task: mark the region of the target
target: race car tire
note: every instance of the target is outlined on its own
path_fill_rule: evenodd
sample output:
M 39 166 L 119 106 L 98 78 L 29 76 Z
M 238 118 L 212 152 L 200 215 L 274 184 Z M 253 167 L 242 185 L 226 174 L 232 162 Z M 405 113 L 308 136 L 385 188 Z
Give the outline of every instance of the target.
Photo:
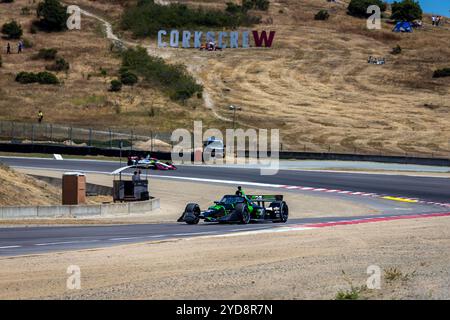
M 191 225 L 199 223 L 200 217 L 199 218 L 201 211 L 199 205 L 194 203 L 189 203 L 186 207 L 183 215 L 183 219 L 187 224 L 191 224 Z
M 289 211 L 288 205 L 287 205 L 285 201 L 275 201 L 277 202 L 273 202 L 268 206 L 271 208 L 279 208 L 280 216 L 277 220 L 276 217 L 273 221 L 273 222 L 282 223 L 286 223 L 288 219 Z
M 250 218 L 250 213 L 246 204 L 242 203 L 239 203 L 236 205 L 235 212 L 237 212 L 240 218 L 240 222 L 243 224 L 246 224 L 250 223 L 251 217 Z

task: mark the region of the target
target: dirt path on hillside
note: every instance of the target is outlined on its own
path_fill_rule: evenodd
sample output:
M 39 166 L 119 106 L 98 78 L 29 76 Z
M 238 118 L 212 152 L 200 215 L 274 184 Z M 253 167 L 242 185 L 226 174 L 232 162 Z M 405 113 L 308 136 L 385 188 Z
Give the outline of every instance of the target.
M 365 290 L 358 292 L 359 298 L 392 299 L 449 299 L 449 259 L 448 240 L 450 236 L 450 218 L 432 218 L 428 219 L 386 222 L 326 228 L 296 232 L 158 242 L 101 249 L 10 258 L 0 258 L 0 299 L 56 298 L 71 299 L 328 299 L 334 299 L 338 292 L 350 290 L 350 286 L 357 288 L 365 285 L 368 278 L 367 268 L 372 265 L 380 267 L 382 274 L 381 290 Z M 81 290 L 66 290 L 67 269 L 72 264 L 81 268 Z M 395 270 L 385 274 L 384 270 Z M 388 281 L 387 275 L 393 279 Z
M 233 122 L 233 120 L 224 116 L 219 114 L 216 110 L 214 101 L 212 98 L 212 93 L 202 80 L 197 75 L 202 72 L 197 66 L 191 63 L 185 63 L 187 67 L 190 72 L 197 76 L 197 80 L 204 86 L 203 96 L 205 107 L 210 110 L 214 117 L 222 121 L 229 122 Z M 101 17 L 84 9 L 81 9 L 81 13 L 91 18 L 93 18 L 99 21 L 103 24 L 105 31 L 106 38 L 112 41 L 121 43 L 125 46 L 132 47 L 140 45 L 140 44 L 124 40 L 120 38 L 114 33 L 113 29 L 112 24 Z M 173 58 L 173 53 L 170 51 L 157 50 L 156 46 L 143 46 L 147 51 L 149 55 L 156 56 L 166 59 Z M 159 4 L 166 5 L 170 4 L 170 1 L 163 1 Z M 235 121 L 239 124 L 244 126 L 248 126 L 250 125 Z M 258 128 L 253 126 L 249 126 L 253 128 Z

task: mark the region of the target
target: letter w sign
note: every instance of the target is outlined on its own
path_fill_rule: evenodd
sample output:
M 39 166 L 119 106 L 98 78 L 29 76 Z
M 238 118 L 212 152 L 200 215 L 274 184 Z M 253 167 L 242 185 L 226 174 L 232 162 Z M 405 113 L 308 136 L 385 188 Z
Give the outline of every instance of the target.
M 262 31 L 260 36 L 258 32 L 259 31 L 252 31 L 256 47 L 262 47 L 264 43 L 264 47 L 270 48 L 272 45 L 275 35 L 276 32 L 274 31 L 270 31 L 269 36 L 267 36 L 267 31 Z

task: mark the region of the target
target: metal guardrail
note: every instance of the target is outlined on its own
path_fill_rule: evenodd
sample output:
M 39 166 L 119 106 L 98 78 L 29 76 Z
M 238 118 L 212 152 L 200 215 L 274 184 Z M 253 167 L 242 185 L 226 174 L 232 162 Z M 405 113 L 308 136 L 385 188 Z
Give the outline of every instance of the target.
M 27 123 L 7 121 L 0 121 L 0 141 L 4 142 L 36 144 L 50 144 L 70 146 L 80 146 L 104 148 L 130 150 L 163 151 L 170 151 L 172 147 L 170 139 L 171 134 L 167 133 L 157 133 L 150 131 L 148 135 L 137 134 L 132 130 L 128 133 L 114 131 L 110 129 L 106 130 L 95 130 L 91 128 L 78 128 L 70 126 L 66 126 L 42 123 Z
M 125 157 L 132 155 L 146 156 L 149 151 L 143 151 L 111 149 L 92 147 L 68 146 L 43 144 L 5 143 L 0 143 L 0 151 L 16 153 L 31 153 L 58 154 L 88 156 Z M 352 161 L 362 161 L 422 165 L 443 166 L 450 167 L 450 159 L 440 158 L 424 158 L 416 157 L 394 156 L 362 155 L 350 154 L 299 152 L 280 152 L 280 159 L 313 160 L 329 160 Z M 171 160 L 173 155 L 169 152 L 163 152 L 153 151 L 152 156 L 162 160 Z M 194 153 L 188 151 L 188 156 L 194 162 Z
M 0 121 L 0 143 L 46 145 L 46 147 L 37 149 L 44 150 L 55 150 L 55 146 L 87 147 L 105 150 L 123 150 L 130 154 L 134 152 L 153 152 L 170 153 L 172 149 L 171 133 L 163 133 L 150 131 L 146 134 L 138 134 L 132 130 L 128 133 L 109 130 L 97 130 L 90 128 L 83 128 L 43 123 L 28 123 L 8 121 Z M 450 152 L 442 151 L 426 153 L 422 152 L 390 152 L 380 148 L 378 152 L 369 151 L 362 149 L 345 150 L 327 145 L 323 146 L 318 146 L 311 150 L 305 146 L 292 150 L 288 150 L 281 145 L 280 158 L 285 159 L 356 159 L 365 157 L 376 158 L 384 158 L 388 157 L 401 159 L 410 158 L 433 159 L 450 159 Z

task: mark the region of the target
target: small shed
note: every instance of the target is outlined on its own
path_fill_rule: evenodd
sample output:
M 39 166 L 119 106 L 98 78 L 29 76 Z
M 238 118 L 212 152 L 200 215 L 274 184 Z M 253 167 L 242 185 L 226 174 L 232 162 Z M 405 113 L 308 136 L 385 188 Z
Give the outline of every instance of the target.
M 86 178 L 84 174 L 79 172 L 68 172 L 63 174 L 62 183 L 62 205 L 77 205 L 86 203 Z

